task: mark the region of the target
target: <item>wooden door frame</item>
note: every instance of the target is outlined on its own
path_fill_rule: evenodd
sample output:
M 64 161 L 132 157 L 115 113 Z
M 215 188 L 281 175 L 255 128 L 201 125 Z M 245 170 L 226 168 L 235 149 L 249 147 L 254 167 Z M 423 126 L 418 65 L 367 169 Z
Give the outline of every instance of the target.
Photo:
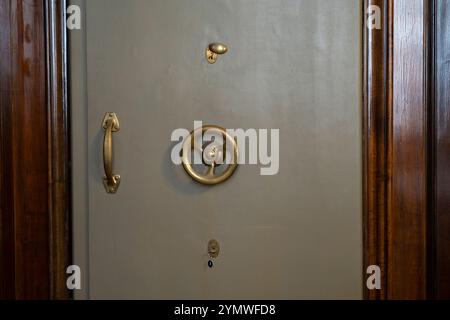
M 363 60 L 364 212 L 364 275 L 369 265 L 379 265 L 382 272 L 382 290 L 365 290 L 365 299 L 419 299 L 443 297 L 449 282 L 448 260 L 438 260 L 450 249 L 443 245 L 446 235 L 438 232 L 437 225 L 449 222 L 444 208 L 449 207 L 448 180 L 438 180 L 450 163 L 445 156 L 446 144 L 436 136 L 450 138 L 445 125 L 438 117 L 449 105 L 445 99 L 448 86 L 437 86 L 449 78 L 436 72 L 435 30 L 441 25 L 446 17 L 433 14 L 437 0 L 364 0 Z M 72 297 L 65 287 L 65 269 L 71 262 L 70 140 L 65 13 L 65 0 L 0 0 L 0 51 L 2 55 L 0 75 L 0 165 L 2 174 L 0 180 L 0 298 L 19 299 L 67 299 Z M 368 5 L 379 6 L 383 22 L 380 29 L 369 30 L 366 25 Z
M 445 60 L 450 50 L 450 36 L 450 0 L 364 0 L 365 11 L 370 5 L 379 6 L 382 14 L 382 30 L 364 29 L 364 78 L 364 114 L 364 268 L 377 264 L 382 270 L 382 290 L 365 290 L 365 299 L 450 299 L 450 129 L 448 118 L 450 111 L 450 71 Z
M 431 50 L 430 77 L 430 97 L 429 166 L 429 205 L 430 215 L 429 238 L 430 245 L 429 260 L 430 278 L 429 295 L 437 299 L 450 299 L 450 118 L 450 67 L 448 60 L 450 49 L 450 0 L 433 0 L 431 4 L 431 39 L 432 43 Z
M 71 261 L 70 236 L 70 163 L 69 114 L 67 94 L 67 53 L 66 48 L 65 1 L 57 0 L 13 0 L 9 1 L 1 0 L 0 5 L 0 51 L 2 55 L 0 77 L 0 165 L 1 169 L 0 194 L 0 299 L 67 299 L 71 296 L 66 287 L 66 268 Z
M 428 71 L 429 65 L 429 0 L 365 0 L 364 9 L 374 5 L 381 9 L 382 21 L 381 29 L 372 29 L 364 28 L 364 120 L 364 268 L 374 264 L 381 268 L 382 282 L 381 290 L 366 290 L 365 295 L 366 299 L 423 299 L 427 298 L 427 252 L 428 196 L 427 174 L 429 87 Z

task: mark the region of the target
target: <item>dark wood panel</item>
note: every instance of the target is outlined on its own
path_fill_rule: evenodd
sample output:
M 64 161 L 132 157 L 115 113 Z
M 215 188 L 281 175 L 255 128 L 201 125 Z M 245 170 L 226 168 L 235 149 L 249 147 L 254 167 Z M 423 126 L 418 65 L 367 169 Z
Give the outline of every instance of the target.
M 3 298 L 14 299 L 43 299 L 68 297 L 63 274 L 68 261 L 69 253 L 67 249 L 69 196 L 68 187 L 69 170 L 67 116 L 68 112 L 64 98 L 65 75 L 62 68 L 64 61 L 63 43 L 58 40 L 64 32 L 62 21 L 51 21 L 50 16 L 62 16 L 62 1 L 22 0 L 0 1 L 1 58 L 0 81 L 0 116 L 1 148 L 2 152 L 0 163 L 2 170 L 0 189 L 1 193 L 1 258 L 0 292 Z M 52 23 L 58 25 L 60 32 L 52 33 Z
M 0 68 L 0 167 L 1 171 L 0 180 L 0 298 L 6 299 L 10 299 L 14 298 L 15 292 L 15 280 L 14 238 L 13 191 L 9 188 L 12 183 L 13 178 L 12 157 L 12 116 L 11 109 L 14 92 L 10 82 L 11 66 L 12 53 L 9 46 L 11 31 L 11 5 L 10 1 L 1 1 L 0 4 Z
M 433 108 L 433 138 L 432 142 L 433 154 L 433 175 L 432 179 L 434 224 L 433 234 L 434 246 L 433 250 L 434 292 L 437 299 L 450 299 L 450 65 L 449 61 L 450 55 L 450 0 L 434 0 L 434 27 L 433 38 L 434 42 L 433 73 L 434 89 L 432 93 L 434 99 Z
M 12 255 L 4 258 L 8 260 L 13 259 L 15 264 L 14 293 L 16 298 L 46 298 L 48 290 L 48 252 L 47 248 L 48 236 L 48 207 L 46 190 L 48 183 L 46 158 L 42 156 L 42 151 L 47 149 L 46 115 L 45 104 L 46 99 L 45 84 L 45 53 L 43 14 L 43 8 L 39 5 L 39 1 L 9 1 L 8 8 L 8 18 L 2 24 L 8 24 L 9 34 L 3 35 L 9 40 L 4 50 L 9 52 L 7 66 L 9 73 L 3 72 L 1 76 L 9 85 L 9 91 L 1 91 L 5 98 L 6 104 L 2 105 L 2 109 L 7 109 L 11 116 L 8 120 L 11 127 L 10 156 L 8 165 L 11 172 L 11 179 L 3 187 L 10 189 L 13 195 L 13 202 L 7 215 L 13 216 L 13 226 L 3 225 L 2 229 L 12 233 L 14 247 L 9 249 Z M 35 232 L 40 229 L 47 232 Z
M 427 77 L 428 57 L 428 45 L 426 36 L 428 32 L 428 4 L 426 0 L 395 0 L 393 4 L 394 19 L 393 26 L 393 80 L 392 87 L 393 95 L 392 151 L 392 180 L 391 201 L 388 213 L 388 243 L 390 243 L 388 257 L 390 261 L 388 272 L 389 292 L 389 299 L 425 299 L 427 290 L 426 276 L 427 237 L 427 137 L 428 81 Z
M 381 8 L 383 25 L 381 30 L 369 30 L 365 27 L 364 52 L 364 128 L 365 189 L 364 202 L 365 258 L 364 265 L 379 265 L 382 270 L 382 291 L 366 291 L 366 299 L 426 299 L 427 292 L 427 168 L 428 52 L 428 0 L 365 0 L 364 11 L 370 5 L 376 5 Z

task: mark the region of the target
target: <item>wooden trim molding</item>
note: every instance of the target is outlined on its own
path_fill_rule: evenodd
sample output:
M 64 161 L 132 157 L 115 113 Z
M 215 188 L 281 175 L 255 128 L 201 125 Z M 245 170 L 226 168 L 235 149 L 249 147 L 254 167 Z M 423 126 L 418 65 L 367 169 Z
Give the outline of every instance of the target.
M 378 6 L 381 10 L 382 28 L 370 30 L 364 26 L 364 214 L 364 268 L 374 264 L 380 266 L 382 273 L 382 290 L 366 290 L 365 295 L 366 299 L 427 299 L 427 244 L 428 209 L 427 194 L 427 153 L 429 94 L 428 71 L 429 47 L 428 38 L 430 21 L 428 0 L 364 0 L 365 17 L 369 6 Z
M 69 296 L 66 285 L 66 269 L 71 259 L 70 230 L 70 213 L 71 209 L 70 166 L 71 154 L 70 143 L 69 112 L 68 106 L 67 47 L 66 18 L 65 19 L 66 0 L 45 0 L 46 15 L 47 83 L 48 138 L 49 195 L 50 237 L 50 297 L 54 299 L 68 298 Z
M 430 210 L 432 214 L 430 234 L 429 238 L 432 244 L 430 265 L 431 273 L 431 295 L 438 299 L 450 299 L 450 66 L 448 58 L 450 54 L 450 0 L 432 0 L 432 30 L 431 35 L 432 43 L 431 76 L 432 87 L 431 94 L 432 106 L 430 114 L 431 139 L 430 146 L 431 151 L 430 172 Z
M 0 299 L 65 299 L 71 297 L 65 287 L 65 270 L 70 260 L 69 240 L 70 180 L 70 159 L 67 100 L 64 1 L 52 0 L 0 1 L 0 53 L 0 166 L 2 170 L 0 188 Z
M 387 86 L 391 66 L 390 57 L 390 30 L 389 7 L 387 1 L 379 0 L 366 0 L 364 4 L 364 16 L 367 20 L 367 11 L 370 6 L 377 6 L 381 11 L 382 29 L 369 30 L 365 22 L 363 26 L 364 30 L 363 53 L 363 96 L 364 102 L 363 106 L 364 172 L 364 200 L 363 204 L 364 212 L 363 228 L 364 232 L 364 273 L 369 265 L 378 265 L 381 269 L 381 290 L 365 291 L 365 299 L 386 299 L 386 267 L 387 263 L 386 244 L 387 232 L 385 228 L 387 218 L 388 186 L 389 181 L 388 164 L 389 125 L 391 117 L 388 97 L 389 93 Z

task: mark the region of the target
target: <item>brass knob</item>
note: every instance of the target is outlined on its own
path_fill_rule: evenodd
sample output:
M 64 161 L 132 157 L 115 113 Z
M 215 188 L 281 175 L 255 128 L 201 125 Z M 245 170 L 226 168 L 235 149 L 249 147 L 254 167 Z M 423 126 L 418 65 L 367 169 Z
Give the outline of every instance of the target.
M 221 55 L 225 54 L 228 50 L 227 46 L 223 44 L 219 43 L 213 43 L 209 45 L 209 50 L 216 54 Z
M 228 52 L 228 48 L 225 44 L 217 43 L 211 43 L 206 50 L 206 58 L 209 63 L 212 64 L 216 63 L 219 55 L 222 55 L 227 53 Z
M 225 129 L 217 126 L 202 126 L 204 127 L 194 130 L 184 141 L 182 153 L 182 161 L 185 171 L 196 181 L 202 184 L 209 185 L 216 185 L 224 182 L 232 176 L 237 168 L 238 155 L 238 146 L 236 140 L 227 133 Z M 222 136 L 223 140 L 223 144 L 214 141 L 202 146 L 198 146 L 196 141 L 202 140 L 200 138 L 206 133 L 216 136 Z M 194 167 L 191 160 L 192 156 L 192 151 L 201 153 L 202 159 L 202 163 L 206 168 L 205 172 L 198 172 L 198 169 Z M 229 156 L 233 158 L 228 161 L 226 161 L 227 153 L 227 146 L 233 147 Z M 218 168 L 224 164 L 228 167 L 218 174 Z

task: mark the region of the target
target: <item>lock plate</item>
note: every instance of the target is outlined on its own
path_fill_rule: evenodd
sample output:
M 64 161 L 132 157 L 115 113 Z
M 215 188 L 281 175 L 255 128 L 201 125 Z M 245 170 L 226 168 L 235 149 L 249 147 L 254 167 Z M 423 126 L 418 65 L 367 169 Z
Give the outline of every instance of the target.
M 208 253 L 210 257 L 214 259 L 218 257 L 220 252 L 220 245 L 218 241 L 213 239 L 214 240 L 210 240 L 208 244 Z

